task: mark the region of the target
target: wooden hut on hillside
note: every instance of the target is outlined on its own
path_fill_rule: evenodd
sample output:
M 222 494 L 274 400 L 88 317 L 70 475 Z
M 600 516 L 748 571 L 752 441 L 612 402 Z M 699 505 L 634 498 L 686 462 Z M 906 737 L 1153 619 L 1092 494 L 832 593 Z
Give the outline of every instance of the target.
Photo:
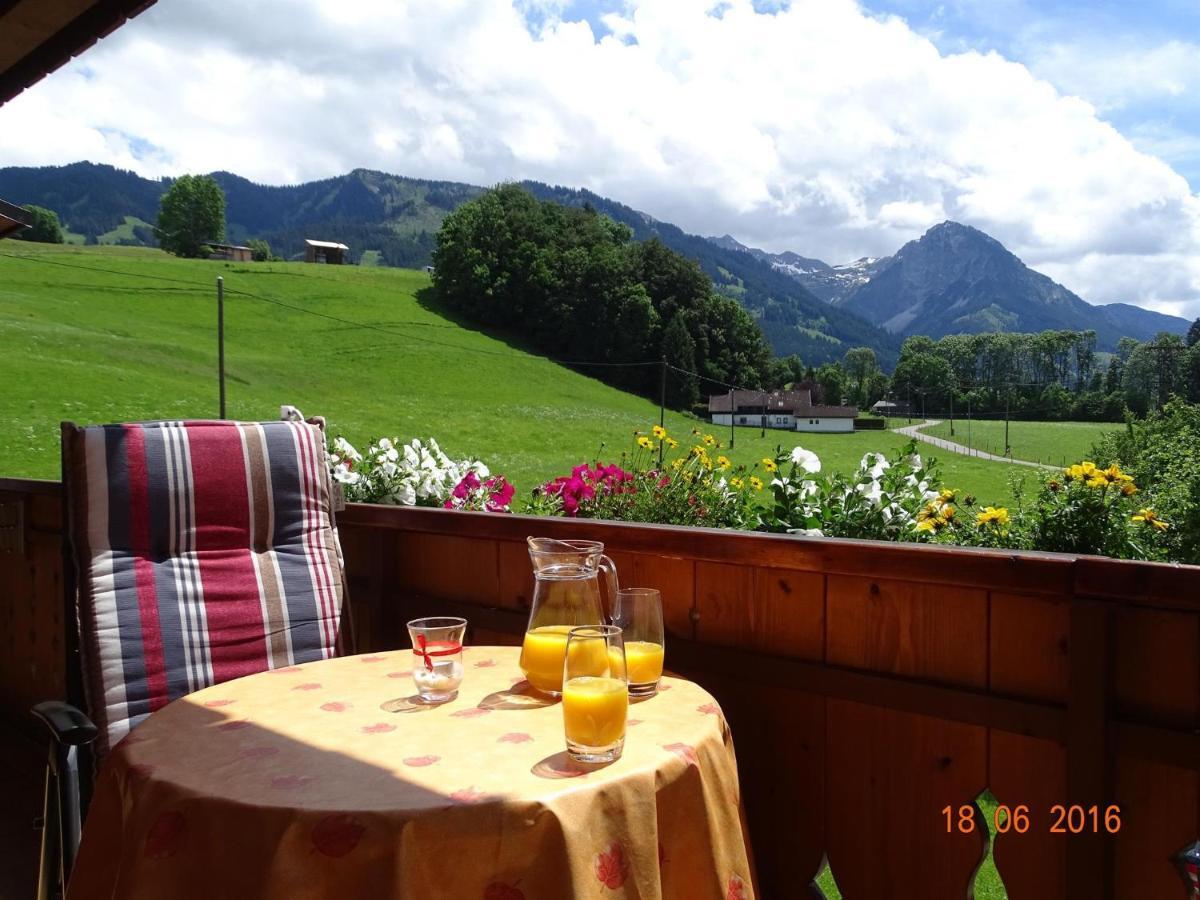
M 347 245 L 340 243 L 306 239 L 306 249 L 305 262 L 313 263 L 342 264 L 346 262 L 346 255 L 349 249 Z
M 243 262 L 250 262 L 253 258 L 253 249 L 247 246 L 225 244 L 209 242 L 205 245 L 211 250 L 210 259 Z
M 33 221 L 29 212 L 23 208 L 7 202 L 0 199 L 0 239 L 10 236 L 32 225 Z

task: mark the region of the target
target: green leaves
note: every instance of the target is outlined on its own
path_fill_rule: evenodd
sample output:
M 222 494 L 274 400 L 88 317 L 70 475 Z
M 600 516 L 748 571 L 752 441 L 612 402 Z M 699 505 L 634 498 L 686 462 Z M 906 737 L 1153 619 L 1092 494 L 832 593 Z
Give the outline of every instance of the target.
M 225 195 L 212 177 L 199 175 L 185 175 L 176 180 L 162 197 L 158 219 L 158 238 L 163 249 L 180 257 L 193 258 L 200 256 L 202 246 L 207 242 L 225 240 Z

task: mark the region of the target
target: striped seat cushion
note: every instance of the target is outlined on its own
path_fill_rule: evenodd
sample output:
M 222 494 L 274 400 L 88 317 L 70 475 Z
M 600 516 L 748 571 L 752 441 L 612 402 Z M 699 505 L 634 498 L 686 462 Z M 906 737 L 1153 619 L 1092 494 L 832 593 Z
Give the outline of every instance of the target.
M 332 656 L 337 645 L 343 596 L 340 557 L 332 519 L 331 487 L 324 459 L 324 433 L 318 422 L 243 423 L 202 421 L 148 423 L 84 427 L 63 425 L 63 455 L 70 513 L 69 527 L 77 571 L 79 628 L 88 708 L 100 729 L 99 752 L 104 753 L 148 714 L 183 694 L 246 674 Z

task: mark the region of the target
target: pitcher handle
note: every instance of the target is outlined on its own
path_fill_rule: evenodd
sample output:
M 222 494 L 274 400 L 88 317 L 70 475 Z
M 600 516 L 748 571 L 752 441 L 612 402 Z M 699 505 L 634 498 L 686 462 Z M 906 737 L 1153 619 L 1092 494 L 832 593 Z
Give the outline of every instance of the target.
M 606 619 L 606 624 L 615 624 L 619 612 L 617 608 L 619 592 L 619 583 L 617 571 L 615 564 L 607 555 L 600 555 L 598 563 L 598 568 L 605 573 L 605 580 L 610 593 L 610 600 L 608 608 L 611 612 Z M 602 615 L 605 611 L 601 609 Z

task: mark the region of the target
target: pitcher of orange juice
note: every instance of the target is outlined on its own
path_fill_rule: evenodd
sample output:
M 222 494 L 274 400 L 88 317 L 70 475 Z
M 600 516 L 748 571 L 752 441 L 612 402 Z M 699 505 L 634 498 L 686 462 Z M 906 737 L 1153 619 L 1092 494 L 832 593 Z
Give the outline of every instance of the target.
M 603 553 L 604 547 L 601 542 L 529 537 L 528 544 L 535 580 L 531 611 L 521 653 L 520 666 L 530 684 L 539 691 L 555 696 L 561 695 L 568 632 L 574 627 L 606 624 L 600 589 L 600 572 L 604 573 L 607 586 L 614 600 L 619 587 L 615 564 Z

